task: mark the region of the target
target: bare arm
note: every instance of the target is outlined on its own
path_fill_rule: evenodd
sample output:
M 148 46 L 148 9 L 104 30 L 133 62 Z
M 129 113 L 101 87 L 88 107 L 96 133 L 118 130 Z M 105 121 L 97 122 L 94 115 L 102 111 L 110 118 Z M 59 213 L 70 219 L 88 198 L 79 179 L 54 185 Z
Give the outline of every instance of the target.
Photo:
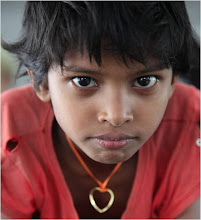
M 200 199 L 197 200 L 193 203 L 181 214 L 176 218 L 179 219 L 200 219 Z

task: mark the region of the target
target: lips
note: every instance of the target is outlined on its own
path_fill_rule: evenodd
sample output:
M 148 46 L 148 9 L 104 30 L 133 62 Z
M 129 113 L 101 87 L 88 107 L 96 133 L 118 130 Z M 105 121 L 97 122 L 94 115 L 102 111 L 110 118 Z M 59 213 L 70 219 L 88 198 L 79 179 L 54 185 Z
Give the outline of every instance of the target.
M 117 149 L 122 148 L 128 144 L 136 140 L 136 137 L 132 137 L 128 135 L 121 133 L 108 133 L 110 134 L 106 134 L 94 137 L 91 139 L 94 141 L 99 145 L 104 148 L 109 149 Z

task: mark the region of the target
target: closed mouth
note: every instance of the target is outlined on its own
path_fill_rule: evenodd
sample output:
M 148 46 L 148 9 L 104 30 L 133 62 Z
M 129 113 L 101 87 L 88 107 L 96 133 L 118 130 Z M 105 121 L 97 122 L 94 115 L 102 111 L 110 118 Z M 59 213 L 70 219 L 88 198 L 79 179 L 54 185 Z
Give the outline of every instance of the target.
M 128 144 L 136 140 L 136 137 L 134 137 L 121 133 L 108 133 L 110 134 L 99 135 L 101 136 L 92 137 L 92 141 L 93 140 L 99 145 L 104 148 L 111 149 L 117 149 L 122 148 Z
M 109 134 L 105 134 L 93 137 L 94 138 L 100 139 L 102 140 L 117 141 L 131 139 L 137 138 L 136 137 L 124 134 L 125 133 L 107 133 Z

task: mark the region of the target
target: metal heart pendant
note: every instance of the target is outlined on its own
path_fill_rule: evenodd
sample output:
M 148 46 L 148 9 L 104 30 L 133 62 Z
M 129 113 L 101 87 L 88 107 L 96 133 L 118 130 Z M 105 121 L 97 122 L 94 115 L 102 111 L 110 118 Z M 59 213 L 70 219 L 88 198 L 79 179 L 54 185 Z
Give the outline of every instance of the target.
M 110 194 L 110 199 L 108 203 L 104 208 L 100 209 L 97 205 L 94 199 L 94 196 L 93 195 L 95 191 L 97 191 L 101 192 L 100 187 L 96 187 L 92 189 L 89 194 L 89 199 L 91 204 L 94 208 L 94 209 L 100 213 L 103 213 L 107 211 L 112 205 L 114 201 L 114 195 L 113 191 L 109 189 L 105 189 L 104 193 L 107 192 Z

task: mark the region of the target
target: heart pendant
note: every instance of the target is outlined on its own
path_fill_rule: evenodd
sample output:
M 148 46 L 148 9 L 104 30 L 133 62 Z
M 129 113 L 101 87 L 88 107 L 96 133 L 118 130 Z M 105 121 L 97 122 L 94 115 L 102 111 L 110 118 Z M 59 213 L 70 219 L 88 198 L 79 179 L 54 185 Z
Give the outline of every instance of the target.
M 97 205 L 94 199 L 94 196 L 93 195 L 95 191 L 99 191 L 101 192 L 99 187 L 96 187 L 92 189 L 89 194 L 89 199 L 91 204 L 94 208 L 95 209 L 100 213 L 103 213 L 107 211 L 112 205 L 114 201 L 114 194 L 112 190 L 108 189 L 105 190 L 106 193 L 107 191 L 110 195 L 110 199 L 108 203 L 104 208 L 100 209 Z

